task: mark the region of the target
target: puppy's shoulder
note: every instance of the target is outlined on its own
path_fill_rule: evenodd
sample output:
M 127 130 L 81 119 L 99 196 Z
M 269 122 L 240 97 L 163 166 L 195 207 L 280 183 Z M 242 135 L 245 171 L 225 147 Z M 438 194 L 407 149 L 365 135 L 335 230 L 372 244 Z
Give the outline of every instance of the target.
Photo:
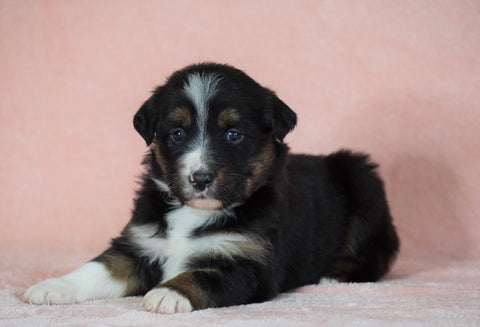
M 326 169 L 326 157 L 323 155 L 292 154 L 290 153 L 287 160 L 286 169 L 285 173 L 291 177 L 289 178 L 297 178 L 305 174 L 307 178 L 308 175 L 323 175 Z

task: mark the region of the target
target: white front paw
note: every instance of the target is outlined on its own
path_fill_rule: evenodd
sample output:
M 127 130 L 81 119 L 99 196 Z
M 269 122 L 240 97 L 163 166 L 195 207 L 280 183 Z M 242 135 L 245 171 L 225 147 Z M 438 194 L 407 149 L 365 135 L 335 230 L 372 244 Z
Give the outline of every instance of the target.
M 24 301 L 31 304 L 68 304 L 77 302 L 75 289 L 74 285 L 70 282 L 58 278 L 56 279 L 49 279 L 32 286 L 25 292 L 24 297 Z
M 150 312 L 166 314 L 173 313 L 184 313 L 193 311 L 193 308 L 190 302 L 187 298 L 168 288 L 161 287 L 163 288 L 156 288 L 148 292 L 145 296 L 142 304 L 145 309 Z

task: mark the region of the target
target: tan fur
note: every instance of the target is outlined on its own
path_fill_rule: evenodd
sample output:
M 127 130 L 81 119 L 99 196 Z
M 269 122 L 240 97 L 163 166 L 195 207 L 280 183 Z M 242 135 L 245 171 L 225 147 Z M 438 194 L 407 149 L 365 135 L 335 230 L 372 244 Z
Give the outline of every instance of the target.
M 203 275 L 208 278 L 215 278 L 220 279 L 222 276 L 222 271 L 215 269 L 199 269 L 185 272 L 158 286 L 171 288 L 189 299 L 195 310 L 203 309 L 215 306 L 208 296 L 202 286 L 202 281 L 198 279 Z M 234 260 L 236 256 L 240 256 L 244 258 L 256 261 L 264 264 L 268 264 L 272 247 L 268 241 L 253 236 L 249 236 L 249 241 L 231 242 L 235 245 L 231 250 L 231 254 L 227 249 L 223 249 L 221 255 L 230 260 Z
M 346 282 L 348 281 L 348 277 L 351 272 L 359 269 L 359 266 L 357 262 L 351 257 L 347 257 L 339 260 L 335 262 L 329 274 L 329 277 L 333 277 L 336 280 L 340 282 Z
M 275 156 L 274 150 L 274 146 L 273 141 L 269 140 L 264 147 L 262 152 L 253 160 L 250 163 L 250 176 L 247 181 L 247 185 L 246 189 L 247 191 L 247 195 L 251 195 L 254 190 L 257 183 L 262 176 L 265 171 L 270 167 Z
M 228 108 L 222 111 L 221 111 L 219 115 L 218 116 L 218 126 L 222 129 L 224 130 L 234 125 L 240 120 L 240 116 L 237 110 L 232 108 Z
M 357 249 L 357 232 L 362 222 L 358 216 L 355 215 L 350 217 L 350 220 L 346 236 L 344 248 L 344 252 L 348 255 L 350 255 L 356 257 Z
M 167 116 L 170 120 L 184 128 L 186 128 L 190 126 L 192 121 L 190 113 L 188 109 L 183 107 L 179 107 L 175 109 Z
M 200 270 L 188 271 L 180 274 L 174 278 L 158 286 L 159 287 L 167 287 L 176 291 L 189 299 L 192 305 L 196 310 L 208 308 L 214 306 L 214 303 L 212 303 L 207 294 L 202 287 L 200 282 L 196 277 L 201 274 L 221 276 L 221 272 L 215 269 L 198 269 Z
M 356 232 L 361 222 L 359 216 L 351 216 L 350 219 L 349 225 L 346 233 L 343 251 L 343 256 L 334 263 L 332 268 L 331 273 L 336 280 L 341 281 L 347 281 L 346 277 L 352 271 L 358 269 L 358 263 L 353 259 L 357 257 L 357 245 Z
M 212 251 L 213 252 L 209 254 L 213 257 L 221 257 L 230 261 L 234 261 L 239 257 L 265 264 L 269 264 L 272 247 L 269 241 L 259 236 L 251 234 L 242 234 L 225 232 L 226 238 L 229 236 L 236 238 L 224 243 L 221 249 Z M 213 234 L 214 235 L 221 235 L 221 233 Z
M 270 242 L 265 239 L 251 235 L 246 236 L 251 240 L 247 242 L 234 242 L 238 249 L 234 254 L 250 260 L 252 260 L 264 264 L 269 264 L 272 247 Z M 233 257 L 229 259 L 234 259 L 234 256 Z
M 156 161 L 160 167 L 163 173 L 165 174 L 167 170 L 167 165 L 163 157 L 162 156 L 157 142 L 155 142 L 153 149 Z
M 234 178 L 230 175 L 229 170 L 225 167 L 223 166 L 218 169 L 216 179 L 217 183 L 224 185 L 232 185 L 234 182 Z
M 101 263 L 102 262 L 110 273 L 112 278 L 125 284 L 125 292 L 124 296 L 128 296 L 137 295 L 142 292 L 147 291 L 142 289 L 144 284 L 138 279 L 138 275 L 135 269 L 136 264 L 134 260 L 125 256 L 119 255 L 113 255 L 103 254 Z
M 198 199 L 195 198 L 188 200 L 186 204 L 187 205 L 194 208 L 205 210 L 214 210 L 222 208 L 223 205 L 221 201 L 214 199 Z

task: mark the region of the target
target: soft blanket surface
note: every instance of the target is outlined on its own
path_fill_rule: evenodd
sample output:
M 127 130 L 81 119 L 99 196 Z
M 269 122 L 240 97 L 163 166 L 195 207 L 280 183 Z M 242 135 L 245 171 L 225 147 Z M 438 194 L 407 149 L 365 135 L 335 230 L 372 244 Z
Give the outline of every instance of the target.
M 457 260 L 439 257 L 401 256 L 388 277 L 379 283 L 310 285 L 284 294 L 269 302 L 224 308 L 204 310 L 186 314 L 162 315 L 145 312 L 141 306 L 141 297 L 94 301 L 73 305 L 35 306 L 23 303 L 21 297 L 28 286 L 46 278 L 55 277 L 70 271 L 92 257 L 92 253 L 88 253 L 84 250 L 50 250 L 2 249 L 0 253 L 0 326 L 195 326 L 326 326 L 417 326 L 478 326 L 480 319 L 480 260 Z
M 480 326 L 480 56 L 480 0 L 397 1 L 294 1 L 280 0 L 252 1 L 124 0 L 68 1 L 0 0 L 0 326 L 278 326 Z M 61 306 L 36 306 L 23 303 L 20 298 L 27 287 L 44 279 L 65 274 L 99 254 L 129 220 L 136 179 L 142 170 L 139 164 L 147 148 L 132 126 L 132 117 L 155 86 L 160 85 L 171 72 L 190 63 L 210 60 L 232 64 L 242 69 L 264 85 L 272 88 L 299 116 L 298 126 L 286 139 L 293 152 L 325 154 L 344 148 L 367 152 L 380 166 L 394 220 L 401 239 L 401 254 L 389 277 L 377 284 L 346 284 L 309 286 L 284 294 L 269 302 L 169 316 L 156 315 L 143 311 L 139 297 Z

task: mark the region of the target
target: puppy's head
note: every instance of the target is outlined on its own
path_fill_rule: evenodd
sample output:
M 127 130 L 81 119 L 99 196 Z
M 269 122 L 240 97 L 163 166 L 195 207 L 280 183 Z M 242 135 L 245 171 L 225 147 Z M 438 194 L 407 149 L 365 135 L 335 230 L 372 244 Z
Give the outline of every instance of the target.
M 134 118 L 134 127 L 149 145 L 153 143 L 154 159 L 160 168 L 162 176 L 157 176 L 165 189 L 183 204 L 196 208 L 212 210 L 224 208 L 241 203 L 265 182 L 277 154 L 278 146 L 283 146 L 283 139 L 296 125 L 296 114 L 270 90 L 261 86 L 241 71 L 230 66 L 215 64 L 200 64 L 187 67 L 171 75 L 165 85 L 158 87 L 154 93 L 137 112 Z

